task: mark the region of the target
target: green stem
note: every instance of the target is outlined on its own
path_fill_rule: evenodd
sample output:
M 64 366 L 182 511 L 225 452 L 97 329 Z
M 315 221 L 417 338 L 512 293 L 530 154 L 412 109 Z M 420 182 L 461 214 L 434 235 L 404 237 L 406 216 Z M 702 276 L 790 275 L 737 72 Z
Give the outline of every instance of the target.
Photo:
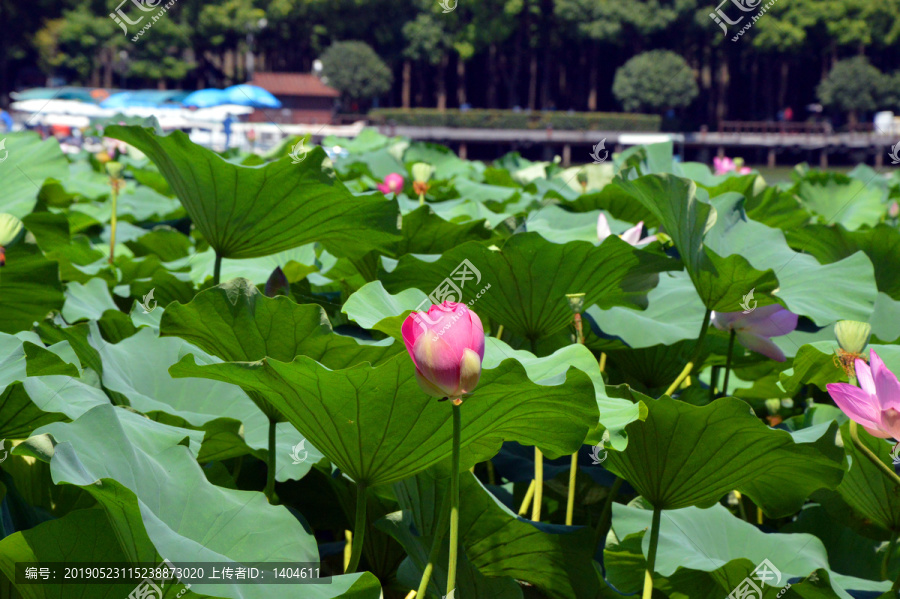
M 357 489 L 354 531 L 352 538 L 352 546 L 350 559 L 345 574 L 353 573 L 357 570 L 361 557 L 364 541 L 366 525 L 366 517 L 367 487 L 365 483 L 357 482 Z
M 605 521 L 610 518 L 612 507 L 615 498 L 624 481 L 622 478 L 616 477 L 609 491 L 602 511 L 595 530 L 594 541 L 592 546 L 595 552 L 600 542 L 602 536 L 604 536 L 609 531 Z
M 889 567 L 898 536 L 897 531 L 892 531 L 891 536 L 885 557 L 883 560 L 881 568 L 881 575 L 882 579 L 888 579 Z
M 269 419 L 268 442 L 267 469 L 267 480 L 265 490 L 265 495 L 270 504 L 274 504 L 274 493 L 276 462 L 276 427 L 277 423 L 275 420 Z
M 434 566 L 441 548 L 450 513 L 449 509 L 451 489 L 448 488 L 447 493 L 440 507 L 439 517 L 434 529 L 434 535 L 431 549 L 429 554 L 428 561 L 425 568 L 417 591 L 416 596 L 424 599 Z
M 654 569 L 658 543 L 661 513 L 661 509 L 654 506 L 651 528 L 651 534 L 646 573 L 642 599 L 651 599 L 653 586 L 652 577 Z
M 220 277 L 222 260 L 222 255 L 216 252 L 214 265 L 213 284 L 215 286 L 219 285 L 220 281 Z
M 114 264 L 114 251 L 116 235 L 117 221 L 117 208 L 118 188 L 114 185 L 112 189 L 111 225 L 110 248 L 109 264 Z
M 446 589 L 447 597 L 452 597 L 455 590 L 459 540 L 459 477 L 460 455 L 461 419 L 460 406 L 453 402 L 453 419 L 452 468 L 450 486 L 450 511 L 448 575 Z
M 666 391 L 665 395 L 671 396 L 681 385 L 690 374 L 695 364 L 699 359 L 702 349 L 702 344 L 708 329 L 711 317 L 711 310 L 707 308 L 701 330 L 693 353 L 689 361 L 673 383 L 669 387 Z
M 543 484 L 543 455 L 540 449 L 535 446 L 535 473 L 534 478 L 535 486 L 532 509 L 532 520 L 536 522 L 540 521 L 541 515 Z
M 858 434 L 857 423 L 851 420 L 849 427 L 851 439 L 855 447 L 860 451 L 895 484 L 900 486 L 900 478 L 893 469 L 886 464 L 874 453 L 860 441 Z
M 732 356 L 736 335 L 736 331 L 732 328 L 730 335 L 727 355 L 724 380 L 722 390 L 722 396 L 727 396 L 728 385 L 732 362 Z
M 577 475 L 577 452 L 572 454 L 571 458 L 569 478 L 569 482 L 567 499 L 566 518 L 565 524 L 571 526 L 573 523 L 573 517 L 576 481 Z

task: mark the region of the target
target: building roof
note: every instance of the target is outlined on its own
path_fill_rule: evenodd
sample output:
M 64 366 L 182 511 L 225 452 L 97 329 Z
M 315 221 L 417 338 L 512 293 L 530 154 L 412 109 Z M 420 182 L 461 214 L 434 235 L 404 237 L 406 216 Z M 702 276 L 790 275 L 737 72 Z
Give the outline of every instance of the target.
M 324 84 L 315 75 L 304 73 L 289 73 L 255 72 L 251 84 L 261 87 L 276 96 L 339 97 L 340 93 L 336 90 Z

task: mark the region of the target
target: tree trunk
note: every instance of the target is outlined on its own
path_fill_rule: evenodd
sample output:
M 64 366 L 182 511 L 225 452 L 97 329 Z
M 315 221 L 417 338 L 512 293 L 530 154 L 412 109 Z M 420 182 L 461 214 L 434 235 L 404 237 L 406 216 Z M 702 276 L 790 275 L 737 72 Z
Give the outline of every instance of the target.
M 162 91 L 167 89 L 166 82 L 165 78 L 162 78 L 158 80 L 157 85 L 157 89 Z
M 436 78 L 437 108 L 441 111 L 445 111 L 447 106 L 446 79 L 446 69 L 448 61 L 448 55 L 444 54 L 439 61 Z
M 783 59 L 780 68 L 780 82 L 778 96 L 778 102 L 779 110 L 786 106 L 787 90 L 789 81 L 790 65 L 787 59 Z
M 496 84 L 497 78 L 496 68 L 497 52 L 496 44 L 491 44 L 489 48 L 488 63 L 488 84 L 486 98 L 487 107 L 493 109 L 497 107 L 497 88 Z
M 423 98 L 424 82 L 423 77 L 423 69 L 421 63 L 416 70 L 416 78 L 415 103 L 417 107 L 421 107 L 424 103 Z
M 589 86 L 587 106 L 588 111 L 597 111 L 598 87 L 598 59 L 596 45 L 589 42 Z
M 467 103 L 466 86 L 466 71 L 465 62 L 460 55 L 457 59 L 457 98 L 458 106 L 461 106 Z
M 410 60 L 405 60 L 403 63 L 402 78 L 402 108 L 410 108 L 411 80 L 411 74 L 412 66 Z
M 730 75 L 728 59 L 727 55 L 721 57 L 719 68 L 719 74 L 716 113 L 716 125 L 727 118 L 727 98 L 730 81 Z
M 565 61 L 559 61 L 558 66 L 559 70 L 558 85 L 558 98 L 562 99 L 561 105 L 571 106 L 567 94 L 566 68 Z M 556 109 L 560 109 L 559 105 Z
M 703 94 L 707 97 L 706 118 L 710 125 L 714 126 L 715 114 L 715 105 L 712 91 L 713 87 L 712 66 L 712 58 L 709 46 L 705 46 L 702 52 L 700 72 L 700 83 Z
M 532 49 L 530 61 L 529 76 L 528 104 L 530 110 L 536 110 L 537 90 L 538 62 L 536 50 Z

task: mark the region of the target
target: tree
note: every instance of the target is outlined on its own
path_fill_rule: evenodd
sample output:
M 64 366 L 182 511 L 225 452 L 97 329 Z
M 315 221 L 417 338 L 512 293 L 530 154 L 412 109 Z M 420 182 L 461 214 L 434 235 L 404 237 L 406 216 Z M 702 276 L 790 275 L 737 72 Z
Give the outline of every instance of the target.
M 627 111 L 648 110 L 658 112 L 668 108 L 679 108 L 687 106 L 692 102 L 699 92 L 695 77 L 689 66 L 682 57 L 672 52 L 660 50 L 656 50 L 636 55 L 616 71 L 612 92 Z
M 390 69 L 379 57 L 368 44 L 358 41 L 335 42 L 325 50 L 321 57 L 323 68 L 323 77 L 327 84 L 333 87 L 346 97 L 353 100 L 364 100 L 380 95 L 391 89 L 393 75 Z
M 884 76 L 880 70 L 870 64 L 867 58 L 863 56 L 857 56 L 852 58 L 838 61 L 828 75 L 817 87 L 817 95 L 822 104 L 835 107 L 849 113 L 849 122 L 855 125 L 858 121 L 858 113 L 875 110 L 878 105 L 877 99 L 884 88 Z
M 74 10 L 66 11 L 61 19 L 49 20 L 35 36 L 35 44 L 39 52 L 41 66 L 46 73 L 62 75 L 68 80 L 86 85 L 101 85 L 100 64 L 105 70 L 103 85 L 111 85 L 111 63 L 112 49 L 117 39 L 117 27 L 110 18 L 100 19 L 84 6 Z
M 429 13 L 420 13 L 415 20 L 407 22 L 402 28 L 403 34 L 408 44 L 404 52 L 404 57 L 411 60 L 425 62 L 438 68 L 436 80 L 437 98 L 437 107 L 443 111 L 446 107 L 446 94 L 445 81 L 448 52 L 451 46 L 451 39 L 441 22 Z

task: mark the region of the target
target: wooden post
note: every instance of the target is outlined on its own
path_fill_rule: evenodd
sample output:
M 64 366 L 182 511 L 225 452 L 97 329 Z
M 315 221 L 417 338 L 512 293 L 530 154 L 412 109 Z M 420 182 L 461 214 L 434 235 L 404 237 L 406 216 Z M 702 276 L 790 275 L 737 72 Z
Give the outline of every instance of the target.
M 571 144 L 564 144 L 563 148 L 562 157 L 562 167 L 569 167 L 571 163 Z
M 725 150 L 723 146 L 719 146 L 717 149 L 717 155 L 720 159 L 725 157 Z
M 463 160 L 467 160 L 467 143 L 465 142 L 461 142 L 459 148 L 459 158 Z
M 767 163 L 768 168 L 774 168 L 776 165 L 776 151 L 774 147 L 768 148 Z
M 823 148 L 820 153 L 820 168 L 825 169 L 828 167 L 828 161 L 827 152 L 825 148 Z
M 880 149 L 875 154 L 875 168 L 878 169 L 882 168 L 884 164 L 884 158 L 883 153 Z

